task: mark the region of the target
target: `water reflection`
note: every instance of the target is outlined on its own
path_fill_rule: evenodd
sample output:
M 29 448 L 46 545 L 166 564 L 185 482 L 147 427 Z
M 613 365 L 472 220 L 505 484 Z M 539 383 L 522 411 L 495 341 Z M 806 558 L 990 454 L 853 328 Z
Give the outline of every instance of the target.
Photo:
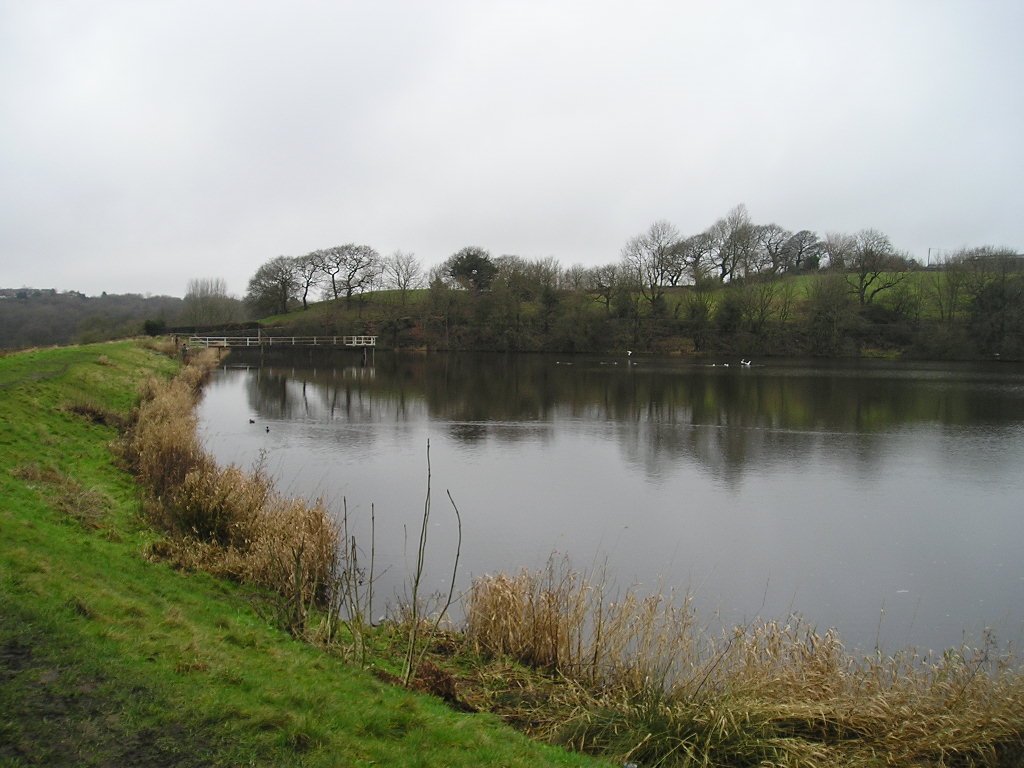
M 953 371 L 882 364 L 843 367 L 797 364 L 734 368 L 655 361 L 628 366 L 605 359 L 580 359 L 570 365 L 546 356 L 479 355 L 402 357 L 380 355 L 376 367 L 350 366 L 326 369 L 271 366 L 254 369 L 247 382 L 251 410 L 273 419 L 359 423 L 445 421 L 452 440 L 471 445 L 490 439 L 512 442 L 550 437 L 548 428 L 526 429 L 524 425 L 571 421 L 612 425 L 625 459 L 655 479 L 682 461 L 693 461 L 718 478 L 737 483 L 748 468 L 784 464 L 792 471 L 820 449 L 823 436 L 851 435 L 849 460 L 864 477 L 878 471 L 893 446 L 886 434 L 915 425 L 940 425 L 948 431 L 966 427 L 989 427 L 1024 422 L 1024 389 L 1020 373 L 1005 366 L 961 367 Z M 373 432 L 361 432 L 360 438 L 372 440 Z
M 763 610 L 776 617 L 796 608 L 817 624 L 839 626 L 848 643 L 871 647 L 885 606 L 885 637 L 932 647 L 954 644 L 968 631 L 996 622 L 1017 633 L 1024 617 L 1024 565 L 1016 552 L 1024 530 L 1018 502 L 1024 492 L 1024 372 L 1012 366 L 828 365 L 788 362 L 749 368 L 698 365 L 677 360 L 578 358 L 568 361 L 546 356 L 378 356 L 375 365 L 268 366 L 223 370 L 207 390 L 201 413 L 208 445 L 222 461 L 250 465 L 262 455 L 287 492 L 346 499 L 354 519 L 376 504 L 379 562 L 394 563 L 392 589 L 399 592 L 408 554 L 406 537 L 422 512 L 426 441 L 431 440 L 435 483 L 455 494 L 465 523 L 463 587 L 472 574 L 540 565 L 553 549 L 569 553 L 582 565 L 606 559 L 620 581 L 699 588 L 705 607 L 732 621 Z M 436 522 L 435 563 L 444 563 L 454 544 L 444 523 Z M 247 422 L 271 423 L 269 434 Z

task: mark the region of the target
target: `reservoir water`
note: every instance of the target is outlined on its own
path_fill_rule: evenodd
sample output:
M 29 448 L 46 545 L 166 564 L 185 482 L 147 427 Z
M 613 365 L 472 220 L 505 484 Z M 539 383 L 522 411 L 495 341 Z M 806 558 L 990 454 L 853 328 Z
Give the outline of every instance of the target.
M 553 553 L 582 570 L 602 569 L 621 587 L 693 593 L 699 616 L 710 625 L 799 614 L 819 628 L 837 627 L 849 649 L 945 648 L 976 640 L 989 627 L 1002 643 L 1024 639 L 1024 368 L 1008 364 L 968 365 L 861 362 L 756 361 L 752 366 L 662 358 L 442 355 L 402 356 L 378 353 L 369 365 L 350 355 L 250 366 L 230 357 L 207 386 L 199 411 L 204 442 L 221 462 L 251 467 L 260 461 L 286 494 L 325 498 L 339 517 L 345 506 L 359 547 L 369 555 L 371 510 L 375 522 L 376 594 L 393 602 L 407 590 L 426 494 L 428 440 L 432 494 L 426 578 L 432 590 L 448 586 L 458 530 L 448 491 L 463 518 L 459 589 L 481 574 L 542 567 Z

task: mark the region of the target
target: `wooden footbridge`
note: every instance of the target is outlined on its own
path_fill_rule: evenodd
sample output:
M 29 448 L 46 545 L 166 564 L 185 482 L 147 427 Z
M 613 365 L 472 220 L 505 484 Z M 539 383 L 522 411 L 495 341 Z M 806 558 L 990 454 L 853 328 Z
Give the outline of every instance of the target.
M 337 336 L 272 336 L 260 334 L 256 336 L 189 336 L 187 342 L 188 348 L 255 348 L 318 347 L 376 348 L 377 336 L 367 335 Z

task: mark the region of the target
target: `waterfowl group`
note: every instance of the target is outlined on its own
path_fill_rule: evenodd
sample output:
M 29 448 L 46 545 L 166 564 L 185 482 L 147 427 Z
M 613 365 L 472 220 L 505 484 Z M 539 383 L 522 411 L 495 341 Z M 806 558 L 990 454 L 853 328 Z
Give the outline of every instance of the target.
M 752 360 L 741 358 L 740 365 L 744 367 L 752 367 Z M 714 363 L 710 364 L 710 367 L 723 367 L 727 368 L 730 367 L 730 363 L 720 363 L 722 364 Z

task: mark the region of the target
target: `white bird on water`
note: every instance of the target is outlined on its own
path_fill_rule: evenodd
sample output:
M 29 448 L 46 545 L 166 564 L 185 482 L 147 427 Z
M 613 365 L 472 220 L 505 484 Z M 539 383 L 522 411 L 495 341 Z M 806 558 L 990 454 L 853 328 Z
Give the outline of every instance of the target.
M 741 365 L 748 367 L 750 367 L 753 361 L 745 359 L 741 359 Z

